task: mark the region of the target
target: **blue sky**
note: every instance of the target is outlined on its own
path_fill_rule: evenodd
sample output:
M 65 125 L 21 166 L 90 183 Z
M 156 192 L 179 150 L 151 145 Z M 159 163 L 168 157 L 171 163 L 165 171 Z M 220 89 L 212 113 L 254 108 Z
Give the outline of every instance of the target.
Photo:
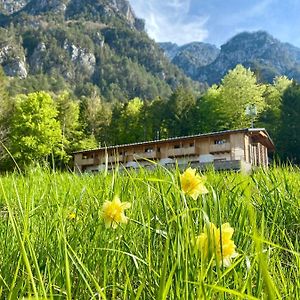
M 288 42 L 300 47 L 300 0 L 211 0 L 129 0 L 137 16 L 146 20 L 146 28 L 149 35 L 158 42 L 171 41 L 180 45 L 194 41 L 200 41 L 212 43 L 219 46 L 236 34 L 243 31 L 250 31 L 263 30 L 267 31 L 275 37 L 284 42 Z

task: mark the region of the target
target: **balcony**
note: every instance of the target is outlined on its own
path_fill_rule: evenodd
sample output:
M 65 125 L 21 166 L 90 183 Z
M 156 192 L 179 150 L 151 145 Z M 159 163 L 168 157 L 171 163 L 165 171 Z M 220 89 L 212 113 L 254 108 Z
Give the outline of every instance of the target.
M 210 145 L 210 153 L 216 153 L 229 152 L 231 151 L 231 147 L 230 143 L 224 143 L 222 144 L 216 144 Z
M 119 163 L 117 162 L 121 163 L 124 162 L 124 156 L 122 155 L 118 155 L 120 156 L 109 156 L 108 159 L 108 163 Z
M 94 165 L 94 158 L 88 158 L 84 159 L 80 159 L 77 161 L 75 161 L 76 164 L 80 166 L 80 165 L 83 166 Z
M 168 152 L 168 156 L 170 157 L 185 156 L 194 155 L 196 154 L 196 150 L 194 146 L 192 147 L 183 148 L 169 149 Z
M 153 152 L 141 152 L 133 154 L 134 161 L 135 160 L 152 159 L 156 159 L 157 158 L 157 154 L 156 151 L 151 151 Z

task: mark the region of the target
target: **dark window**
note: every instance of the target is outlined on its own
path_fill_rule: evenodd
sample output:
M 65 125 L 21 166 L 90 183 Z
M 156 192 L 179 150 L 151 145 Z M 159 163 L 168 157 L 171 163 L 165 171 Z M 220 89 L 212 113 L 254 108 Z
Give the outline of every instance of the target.
M 194 143 L 190 143 L 189 146 L 192 147 L 194 146 Z
M 158 147 L 157 150 L 157 152 L 160 152 L 160 147 Z
M 174 144 L 174 149 L 179 149 L 180 148 L 180 144 L 176 144 L 175 146 Z
M 220 145 L 223 144 L 227 143 L 227 140 L 225 139 L 221 139 L 217 140 L 214 140 L 214 144 Z

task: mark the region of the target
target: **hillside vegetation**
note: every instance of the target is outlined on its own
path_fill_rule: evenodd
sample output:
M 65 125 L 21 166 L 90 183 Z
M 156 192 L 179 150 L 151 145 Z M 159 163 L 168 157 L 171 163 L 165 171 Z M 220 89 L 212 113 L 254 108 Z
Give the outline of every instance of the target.
M 90 95 L 87 91 L 93 87 L 101 96 L 110 101 L 123 101 L 129 98 L 140 97 L 144 99 L 151 99 L 158 96 L 167 96 L 180 84 L 187 86 L 198 86 L 189 79 L 175 66 L 166 59 L 161 49 L 148 36 L 144 30 L 144 21 L 136 17 L 128 1 L 124 0 L 106 1 L 107 0 L 87 1 L 69 0 L 59 1 L 55 0 L 43 1 L 30 0 L 9 2 L 5 1 L 0 8 L 0 36 L 0 64 L 8 76 L 13 77 L 11 93 L 16 94 L 26 89 L 27 91 L 48 90 L 55 92 L 65 89 L 71 90 L 77 95 Z
M 179 171 L 167 171 L 162 169 L 152 172 L 141 169 L 137 172 L 121 173 L 101 173 L 95 176 L 87 174 L 80 176 L 69 173 L 59 173 L 33 168 L 24 175 L 14 174 L 1 177 L 0 256 L 0 293 L 2 299 L 27 299 L 31 296 L 50 299 L 300 299 L 300 234 L 299 169 L 286 167 L 257 171 L 250 176 L 233 173 L 206 173 L 206 187 L 209 192 L 194 199 L 182 191 L 179 178 Z M 238 255 L 225 266 L 213 257 L 207 260 L 198 245 L 198 238 L 207 222 L 212 222 L 218 227 L 228 222 L 234 230 L 231 238 L 236 246 L 235 251 Z M 115 223 L 115 229 L 105 227 L 102 210 L 104 202 L 112 200 L 115 196 L 119 197 L 126 208 L 125 214 L 128 218 L 128 223 Z
M 286 77 L 277 77 L 272 84 L 265 85 L 258 83 L 254 73 L 240 65 L 229 71 L 219 86 L 213 85 L 200 97 L 193 91 L 179 87 L 167 98 L 158 97 L 148 101 L 144 101 L 140 98 L 127 99 L 124 103 L 108 103 L 97 95 L 83 96 L 78 98 L 68 91 L 61 92 L 57 94 L 40 91 L 41 92 L 19 94 L 14 97 L 8 95 L 7 86 L 8 79 L 0 73 L 0 143 L 0 171 L 12 170 L 16 163 L 22 168 L 32 163 L 48 161 L 64 168 L 71 162 L 72 152 L 77 150 L 90 149 L 105 145 L 113 145 L 131 143 L 210 132 L 245 128 L 249 127 L 252 121 L 256 127 L 262 127 L 266 128 L 275 144 L 277 155 L 280 159 L 300 164 L 300 125 L 299 121 L 300 103 L 300 86 Z M 250 107 L 255 107 L 256 115 L 248 116 L 245 111 Z

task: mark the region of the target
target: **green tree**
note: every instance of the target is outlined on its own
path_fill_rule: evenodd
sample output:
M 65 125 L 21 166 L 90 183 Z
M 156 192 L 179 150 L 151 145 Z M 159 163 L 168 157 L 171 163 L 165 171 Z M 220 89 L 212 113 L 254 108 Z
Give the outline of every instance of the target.
M 264 96 L 266 102 L 266 106 L 260 117 L 258 121 L 258 126 L 266 128 L 272 138 L 274 139 L 275 143 L 278 135 L 280 126 L 281 118 L 281 114 L 282 98 L 284 93 L 288 87 L 292 85 L 292 81 L 285 76 L 279 76 L 274 79 L 273 84 L 268 84 L 265 91 Z
M 69 92 L 63 92 L 54 98 L 56 106 L 58 113 L 57 118 L 60 122 L 63 138 L 63 142 L 62 146 L 69 155 L 72 151 L 79 150 L 79 146 L 80 142 L 83 137 L 83 133 L 79 121 L 79 101 L 73 100 Z
M 2 143 L 6 141 L 8 132 L 9 130 L 9 126 L 10 122 L 9 122 L 12 109 L 13 109 L 13 104 L 9 100 L 8 94 L 7 91 L 7 87 L 8 83 L 5 75 L 3 70 L 0 65 L 0 140 Z
M 222 82 L 218 89 L 219 97 L 212 97 L 212 100 L 218 102 L 213 104 L 214 108 L 213 114 L 216 121 L 215 130 L 232 129 L 249 127 L 250 123 L 250 119 L 245 113 L 246 107 L 250 104 L 255 105 L 258 113 L 258 117 L 265 107 L 265 102 L 263 96 L 265 86 L 257 83 L 254 73 L 249 69 L 244 68 L 242 65 L 237 65 L 234 69 L 229 71 L 227 75 L 222 80 Z
M 62 149 L 67 155 L 65 156 L 63 161 L 58 161 L 59 165 L 63 165 L 69 161 L 72 157 L 72 152 L 78 150 L 95 148 L 97 147 L 97 143 L 94 135 L 87 135 L 83 132 L 83 128 L 79 121 L 80 111 L 80 104 L 78 100 L 74 100 L 70 93 L 65 91 L 54 98 L 56 106 L 58 113 L 57 118 L 60 123 L 61 127 L 62 135 Z
M 287 159 L 295 163 L 300 164 L 300 121 L 300 85 L 294 82 L 285 92 L 282 99 L 281 114 L 281 119 L 280 128 L 277 139 L 277 148 L 280 155 L 283 159 Z
M 82 97 L 80 107 L 80 121 L 84 129 L 84 133 L 85 133 L 87 137 L 94 136 L 99 143 L 106 143 L 110 138 L 107 133 L 109 126 L 111 122 L 112 114 L 111 105 L 103 101 L 100 97 L 96 96 L 97 97 Z
M 139 98 L 135 98 L 123 104 L 114 105 L 112 122 L 110 128 L 111 128 L 110 132 L 114 135 L 114 139 L 113 143 L 117 143 L 119 144 L 135 142 L 144 140 L 144 127 L 142 123 L 142 109 L 144 105 L 143 101 Z
M 205 94 L 197 100 L 197 103 L 193 111 L 193 115 L 194 129 L 193 133 L 204 133 L 219 130 L 223 125 L 223 120 L 219 119 L 217 112 L 219 108 L 220 91 L 218 85 L 214 85 L 210 88 L 209 88 Z
M 193 129 L 194 123 L 193 125 L 193 120 L 191 114 L 192 109 L 196 106 L 196 98 L 194 94 L 190 91 L 182 87 L 178 87 L 172 94 L 169 98 L 167 104 L 167 109 L 165 110 L 166 116 L 166 122 L 167 126 L 170 136 L 177 136 L 186 135 L 190 134 Z
M 144 136 L 144 140 L 152 140 L 162 138 L 168 138 L 168 131 L 166 121 L 167 111 L 167 101 L 166 101 L 160 97 L 158 97 L 151 101 L 145 101 L 143 106 L 141 110 L 141 116 L 140 121 L 142 125 L 143 129 Z
M 22 166 L 34 162 L 39 162 L 48 158 L 52 153 L 54 157 L 59 157 L 60 159 L 64 159 L 65 153 L 62 148 L 62 142 L 63 138 L 60 123 L 57 119 L 58 112 L 56 108 L 53 100 L 49 94 L 45 92 L 39 92 L 26 95 L 20 95 L 15 98 L 15 109 L 11 119 L 10 142 L 10 151 L 16 161 Z

